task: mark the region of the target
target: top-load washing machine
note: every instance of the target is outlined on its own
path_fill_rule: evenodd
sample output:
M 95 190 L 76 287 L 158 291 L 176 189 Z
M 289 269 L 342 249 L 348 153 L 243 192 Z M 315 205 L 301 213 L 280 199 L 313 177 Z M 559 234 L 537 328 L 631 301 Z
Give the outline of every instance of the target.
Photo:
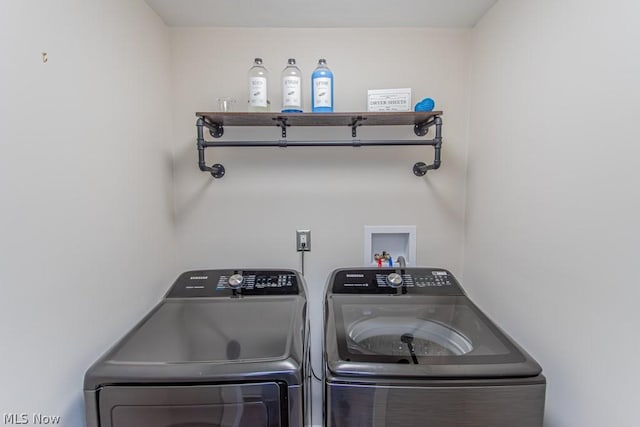
M 88 427 L 303 427 L 305 420 L 305 401 L 308 397 L 309 326 L 305 285 L 301 276 L 293 270 L 207 270 L 186 272 L 179 277 L 161 302 L 132 330 L 89 369 L 85 375 L 84 394 Z
M 503 332 L 468 298 L 454 276 L 448 270 L 425 268 L 388 269 L 376 268 L 370 269 L 355 268 L 335 270 L 330 277 L 325 296 L 324 377 L 325 422 L 327 426 L 476 427 L 542 427 L 546 381 L 537 362 Z

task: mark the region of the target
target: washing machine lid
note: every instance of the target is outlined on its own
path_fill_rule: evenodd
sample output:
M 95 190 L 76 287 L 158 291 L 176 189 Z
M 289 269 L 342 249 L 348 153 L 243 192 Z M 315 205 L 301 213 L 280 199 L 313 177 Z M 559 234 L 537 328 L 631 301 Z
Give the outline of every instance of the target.
M 119 342 L 88 370 L 85 379 L 85 389 L 93 389 L 102 384 L 124 383 L 206 381 L 230 381 L 244 379 L 279 379 L 292 383 L 301 381 L 300 365 L 302 364 L 306 329 L 306 300 L 299 296 L 287 296 L 275 297 L 266 296 L 246 298 L 213 298 L 165 299 Z
M 337 374 L 366 375 L 457 377 L 480 377 L 535 376 L 541 372 L 540 366 L 510 339 L 464 295 L 428 296 L 416 296 L 328 295 L 329 309 L 335 335 L 328 337 L 328 348 L 335 346 L 327 355 L 329 369 Z
M 244 299 L 204 300 L 165 300 L 153 314 L 140 324 L 114 352 L 110 358 L 111 362 L 166 363 L 221 362 L 228 363 L 280 358 L 287 357 L 294 326 L 296 305 L 291 298 Z

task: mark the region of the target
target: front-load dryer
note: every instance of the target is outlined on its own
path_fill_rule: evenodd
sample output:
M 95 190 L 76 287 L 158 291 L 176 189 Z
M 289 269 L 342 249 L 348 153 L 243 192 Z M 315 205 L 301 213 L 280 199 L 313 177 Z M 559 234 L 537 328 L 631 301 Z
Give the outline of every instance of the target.
M 324 405 L 325 425 L 332 427 L 380 427 L 384 426 L 415 427 L 542 427 L 543 421 L 546 381 L 537 362 L 503 332 L 466 296 L 461 286 L 451 273 L 444 269 L 420 268 L 393 269 L 371 268 L 352 268 L 335 270 L 329 279 L 325 296 L 324 377 Z
M 305 285 L 301 276 L 293 270 L 237 270 L 206 270 L 186 272 L 179 277 L 161 302 L 136 326 L 89 369 L 85 375 L 84 394 L 88 427 L 278 427 L 282 426 L 303 427 L 305 420 L 305 401 L 308 397 L 309 326 Z

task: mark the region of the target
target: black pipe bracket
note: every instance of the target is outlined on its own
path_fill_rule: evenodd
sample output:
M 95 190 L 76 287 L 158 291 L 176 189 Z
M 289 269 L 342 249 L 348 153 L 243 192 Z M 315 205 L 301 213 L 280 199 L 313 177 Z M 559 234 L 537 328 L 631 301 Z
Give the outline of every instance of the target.
M 437 116 L 432 119 L 414 126 L 414 131 L 418 137 L 427 135 L 430 127 L 435 126 L 435 137 L 430 141 L 434 148 L 434 163 L 428 164 L 421 162 L 414 163 L 413 170 L 414 175 L 421 177 L 425 175 L 430 170 L 437 170 L 441 165 L 442 130 L 442 121 L 441 117 Z
M 224 128 L 222 124 L 210 122 L 209 120 L 203 119 L 202 118 L 203 124 L 203 125 L 209 129 L 209 132 L 211 136 L 215 138 L 219 138 L 223 136 L 224 134 Z
M 358 116 L 353 118 L 350 126 L 352 130 L 352 138 L 356 138 L 357 136 L 357 127 L 362 126 L 364 121 L 365 119 L 366 121 L 366 117 Z
M 226 172 L 224 166 L 218 163 L 208 166 L 206 165 L 205 154 L 205 150 L 207 143 L 204 138 L 204 127 L 206 127 L 214 138 L 218 138 L 222 136 L 224 132 L 222 125 L 209 122 L 203 118 L 198 118 L 196 125 L 197 127 L 197 140 L 198 158 L 199 169 L 204 172 L 209 172 L 215 178 L 222 178 Z
M 277 126 L 281 128 L 281 137 L 284 139 L 288 138 L 287 137 L 287 127 L 291 125 L 287 125 L 287 118 L 285 117 L 278 117 L 273 119 L 276 121 L 276 126 Z

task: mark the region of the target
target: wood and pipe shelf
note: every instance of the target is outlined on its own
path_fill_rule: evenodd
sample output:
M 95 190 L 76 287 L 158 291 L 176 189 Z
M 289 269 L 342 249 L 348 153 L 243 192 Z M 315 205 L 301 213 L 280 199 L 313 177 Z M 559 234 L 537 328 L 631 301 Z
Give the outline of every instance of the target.
M 224 166 L 217 163 L 207 167 L 205 159 L 205 149 L 213 147 L 295 147 L 328 146 L 433 146 L 434 150 L 434 159 L 432 163 L 417 162 L 413 167 L 413 173 L 417 176 L 423 176 L 430 170 L 439 169 L 441 162 L 442 128 L 441 110 L 429 112 L 379 112 L 357 113 L 283 113 L 271 112 L 257 113 L 235 112 L 197 112 L 197 145 L 199 157 L 199 167 L 201 171 L 210 173 L 215 178 L 222 178 L 226 172 Z M 431 127 L 435 127 L 435 134 L 432 139 L 370 140 L 357 140 L 357 128 L 361 126 L 397 126 L 399 125 L 412 125 L 415 135 L 422 137 L 427 135 Z M 292 126 L 319 127 L 351 127 L 351 139 L 337 140 L 287 140 L 287 129 Z M 281 139 L 275 140 L 225 141 L 217 140 L 223 136 L 225 126 L 252 127 L 278 126 L 281 131 Z M 205 127 L 215 141 L 205 141 L 204 133 Z

